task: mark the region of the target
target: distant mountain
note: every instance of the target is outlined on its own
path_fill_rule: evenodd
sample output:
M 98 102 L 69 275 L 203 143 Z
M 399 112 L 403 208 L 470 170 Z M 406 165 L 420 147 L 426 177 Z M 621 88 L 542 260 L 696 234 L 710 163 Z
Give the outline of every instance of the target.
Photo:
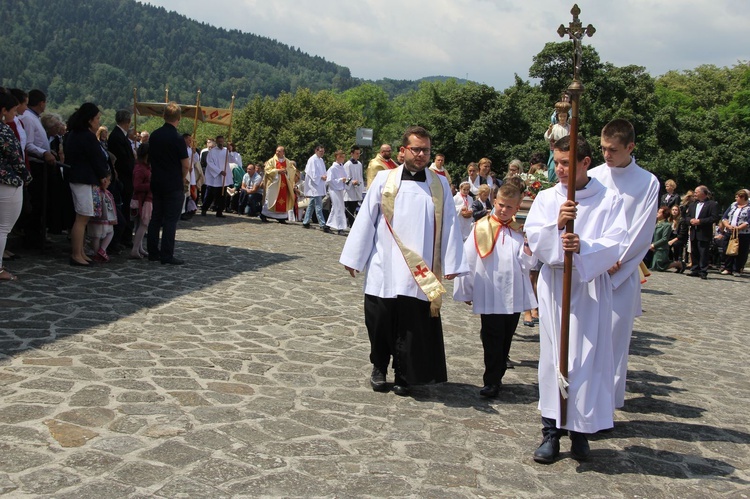
M 139 100 L 163 100 L 167 84 L 171 99 L 187 102 L 194 102 L 197 89 L 202 89 L 202 102 L 207 105 L 227 106 L 234 91 L 240 101 L 256 94 L 276 96 L 283 91 L 294 91 L 298 88 L 345 90 L 362 82 L 351 77 L 349 69 L 270 39 L 238 31 L 213 27 L 159 7 L 138 3 L 133 0 L 3 0 L 0 20 L 4 29 L 0 33 L 0 45 L 3 49 L 0 65 L 0 84 L 28 89 L 37 88 L 44 89 L 55 104 L 79 104 L 88 99 L 108 108 L 125 106 L 132 102 L 133 86 L 138 87 Z

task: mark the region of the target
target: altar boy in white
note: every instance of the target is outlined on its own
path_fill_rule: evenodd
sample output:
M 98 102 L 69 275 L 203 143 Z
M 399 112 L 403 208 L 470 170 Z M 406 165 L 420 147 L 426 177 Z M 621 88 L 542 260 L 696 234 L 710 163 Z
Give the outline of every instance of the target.
M 445 291 L 440 281 L 444 278 L 449 280 L 468 270 L 463 258 L 462 241 L 450 188 L 445 178 L 428 170 L 431 142 L 430 134 L 423 127 L 410 127 L 404 133 L 400 150 L 405 154 L 405 165 L 379 172 L 369 186 L 367 195 L 346 241 L 340 260 L 353 278 L 357 272 L 367 269 L 365 284 L 365 321 L 371 346 L 370 360 L 374 366 L 369 382 L 374 391 L 387 391 L 386 372 L 392 357 L 395 374 L 394 394 L 404 397 L 410 393 L 410 385 L 446 381 L 447 375 L 442 329 L 439 311 L 441 296 Z
M 496 397 L 499 393 L 506 367 L 513 335 L 518 324 L 521 311 L 537 307 L 533 292 L 529 294 L 530 283 L 526 274 L 536 262 L 521 232 L 514 230 L 513 217 L 521 206 L 522 192 L 516 186 L 506 183 L 499 188 L 494 203 L 494 212 L 477 221 L 464 245 L 464 254 L 470 270 L 468 275 L 457 277 L 454 286 L 454 300 L 466 302 L 473 305 L 473 312 L 481 315 L 480 337 L 483 345 L 485 370 L 483 377 L 484 386 L 479 393 L 483 397 Z
M 337 230 L 338 235 L 343 234 L 343 230 L 347 227 L 347 223 L 345 213 L 344 194 L 347 183 L 347 177 L 343 162 L 345 158 L 345 153 L 341 150 L 337 150 L 334 155 L 335 160 L 326 173 L 327 180 L 328 192 L 331 202 L 331 209 L 326 224 L 329 229 Z
M 601 145 L 605 163 L 591 170 L 590 174 L 608 188 L 616 192 L 622 199 L 629 237 L 627 245 L 623 246 L 619 260 L 609 271 L 613 288 L 613 343 L 615 367 L 614 380 L 615 408 L 621 408 L 624 404 L 629 348 L 635 316 L 642 315 L 641 300 L 641 284 L 639 266 L 650 247 L 656 223 L 656 216 L 659 200 L 659 182 L 655 176 L 639 166 L 631 155 L 635 145 L 635 132 L 631 123 L 623 119 L 616 119 L 606 124 L 601 133 Z
M 621 199 L 595 179 L 587 177 L 591 160 L 591 150 L 584 138 L 578 137 L 576 178 L 568 178 L 570 139 L 568 135 L 557 141 L 554 147 L 554 159 L 559 182 L 555 187 L 540 192 L 532 205 L 524 227 L 531 251 L 543 264 L 537 286 L 540 314 L 540 355 L 538 371 L 543 441 L 532 457 L 539 463 L 552 463 L 559 454 L 559 439 L 570 430 L 572 458 L 586 460 L 590 453 L 586 434 L 613 427 L 614 404 L 612 378 L 614 371 L 612 347 L 612 287 L 608 271 L 618 260 L 621 248 L 627 237 L 627 232 Z M 573 252 L 573 266 L 570 305 L 566 424 L 561 426 L 560 410 L 559 351 L 564 252 Z M 575 234 L 564 233 L 567 220 L 575 220 Z M 576 189 L 576 202 L 567 201 L 568 187 Z

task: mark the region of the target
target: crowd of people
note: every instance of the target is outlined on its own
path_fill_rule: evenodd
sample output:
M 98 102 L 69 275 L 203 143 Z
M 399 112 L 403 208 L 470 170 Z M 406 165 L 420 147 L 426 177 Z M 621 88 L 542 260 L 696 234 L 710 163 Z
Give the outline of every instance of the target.
M 176 103 L 165 104 L 162 127 L 136 135 L 129 110 L 117 111 L 113 131 L 101 126 L 99 109 L 94 103 L 83 103 L 64 124 L 59 117 L 45 113 L 46 98 L 42 92 L 0 91 L 0 268 L 0 281 L 18 280 L 2 263 L 14 256 L 5 252 L 6 241 L 27 202 L 30 206 L 21 229 L 32 241 L 47 230 L 68 230 L 71 243 L 70 265 L 85 267 L 109 261 L 112 246 L 130 247 L 129 257 L 179 265 L 185 262 L 174 255 L 177 221 L 213 211 L 221 219 L 227 211 L 258 218 L 264 223 L 298 221 L 308 230 L 316 222 L 323 232 L 342 234 L 349 229 L 340 261 L 352 277 L 366 269 L 364 306 L 372 366 L 371 389 L 407 397 L 414 385 L 448 380 L 440 314 L 445 281 L 455 279 L 453 299 L 468 304 L 481 319 L 480 337 L 484 351 L 483 397 L 498 397 L 507 367 L 512 338 L 521 318 L 526 326 L 540 325 L 539 381 L 542 442 L 532 456 L 539 463 L 552 463 L 559 457 L 560 437 L 570 434 L 572 457 L 583 460 L 590 456 L 587 435 L 613 427 L 613 412 L 624 405 L 629 346 L 635 317 L 641 314 L 640 293 L 645 260 L 652 271 L 674 270 L 706 279 L 711 264 L 724 275 L 742 276 L 750 244 L 748 190 L 740 190 L 723 214 L 704 184 L 679 197 L 675 181 L 667 180 L 662 197 L 656 177 L 638 165 L 634 159 L 635 132 L 628 120 L 613 120 L 602 129 L 600 140 L 604 163 L 592 168 L 592 146 L 579 136 L 574 151 L 567 123 L 567 107 L 561 105 L 545 138 L 550 140 L 553 174 L 543 152 L 530 156 L 528 173 L 520 160 L 511 161 L 504 176 L 493 174 L 490 158 L 468 164 L 465 178 L 451 180 L 442 153 L 430 164 L 432 138 L 424 127 L 406 129 L 394 161 L 392 144 L 383 144 L 365 169 L 359 146 L 334 151 L 332 165 L 326 166 L 324 146 L 318 144 L 301 172 L 280 144 L 266 163 L 247 162 L 221 135 L 209 140 L 202 151 L 195 150 L 190 136 L 178 133 L 181 111 Z M 571 314 L 567 375 L 559 373 L 562 284 L 565 255 L 572 257 L 573 274 L 569 297 Z M 38 176 L 53 190 L 33 190 Z M 392 387 L 386 381 L 389 364 L 396 374 Z M 51 203 L 58 216 L 46 216 Z M 575 189 L 575 202 L 567 199 L 570 190 Z M 540 178 L 553 186 L 543 190 Z M 564 230 L 574 220 L 575 232 Z M 577 168 L 571 175 L 571 155 Z

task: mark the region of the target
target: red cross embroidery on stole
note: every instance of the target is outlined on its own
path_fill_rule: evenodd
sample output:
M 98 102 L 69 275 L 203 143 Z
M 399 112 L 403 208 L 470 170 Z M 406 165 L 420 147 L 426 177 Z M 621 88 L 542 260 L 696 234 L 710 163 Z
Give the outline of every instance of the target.
M 419 276 L 423 278 L 427 276 L 426 275 L 429 269 L 420 265 L 418 265 L 414 274 L 415 276 Z

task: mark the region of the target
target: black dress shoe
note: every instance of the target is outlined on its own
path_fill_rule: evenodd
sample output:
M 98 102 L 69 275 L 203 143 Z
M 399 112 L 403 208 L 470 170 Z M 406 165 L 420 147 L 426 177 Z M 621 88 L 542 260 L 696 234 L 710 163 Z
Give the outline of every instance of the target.
M 698 272 L 693 272 L 691 271 L 690 273 L 686 274 L 687 276 L 694 277 L 699 277 L 700 275 L 700 273 Z
M 575 459 L 580 461 L 584 461 L 588 459 L 590 455 L 590 448 L 586 434 L 575 432 L 570 432 L 571 443 L 571 456 Z
M 267 217 L 265 215 L 261 214 L 260 213 L 259 217 L 263 223 L 269 223 L 269 221 Z
M 559 437 L 554 436 L 545 438 L 541 445 L 536 450 L 533 455 L 534 462 L 535 461 L 542 464 L 551 464 L 559 455 Z
M 216 216 L 218 218 L 226 218 L 226 216 L 221 213 L 217 213 Z
M 310 223 L 304 223 L 302 224 L 305 229 L 309 229 L 310 227 Z
M 700 277 L 701 279 L 706 280 L 707 280 L 707 275 L 703 274 L 701 274 Z
M 402 397 L 410 395 L 411 391 L 410 387 L 408 385 L 402 384 L 395 384 L 392 389 L 393 393 L 397 395 Z
M 331 231 L 329 227 L 328 226 L 324 226 L 323 229 L 324 232 L 327 233 L 331 233 Z
M 370 379 L 370 384 L 373 390 L 377 392 L 384 392 L 388 389 L 386 381 L 386 377 L 385 372 L 374 366 L 372 372 Z
M 178 258 L 172 257 L 171 259 L 167 260 L 162 260 L 160 264 L 181 265 L 185 264 L 184 260 Z
M 283 224 L 287 224 L 287 220 L 283 219 L 277 219 L 278 223 Z
M 494 384 L 486 385 L 479 391 L 480 396 L 488 398 L 494 398 L 498 396 L 500 389 L 500 385 Z

